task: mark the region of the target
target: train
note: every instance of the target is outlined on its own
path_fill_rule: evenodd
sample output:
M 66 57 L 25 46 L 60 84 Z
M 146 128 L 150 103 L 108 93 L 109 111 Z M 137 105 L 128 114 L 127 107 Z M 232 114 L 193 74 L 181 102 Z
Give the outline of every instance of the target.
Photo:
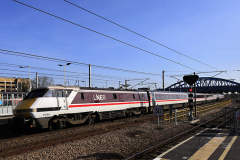
M 165 106 L 178 104 L 185 105 L 188 103 L 188 93 L 184 92 L 153 91 L 151 90 L 108 90 L 73 87 L 59 86 L 42 86 L 31 91 L 16 107 L 13 111 L 14 117 L 11 123 L 17 124 L 26 128 L 49 128 L 50 130 L 57 129 L 61 129 L 69 125 L 73 125 L 85 123 L 93 123 L 97 120 L 102 120 L 120 117 L 130 117 L 134 115 L 146 114 L 152 112 L 155 106 Z M 223 96 L 219 94 L 204 94 L 198 93 L 195 100 L 199 103 L 215 100 L 219 100 L 223 98 Z

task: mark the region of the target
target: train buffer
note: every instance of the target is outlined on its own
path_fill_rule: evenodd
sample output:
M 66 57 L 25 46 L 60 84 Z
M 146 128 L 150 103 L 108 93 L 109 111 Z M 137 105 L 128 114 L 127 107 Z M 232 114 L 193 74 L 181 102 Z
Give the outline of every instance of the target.
M 175 146 L 160 155 L 153 160 L 178 160 L 182 159 L 195 160 L 236 160 L 240 159 L 240 130 L 236 130 L 218 129 L 210 129 L 208 128 L 199 133 L 192 137 L 191 137 Z

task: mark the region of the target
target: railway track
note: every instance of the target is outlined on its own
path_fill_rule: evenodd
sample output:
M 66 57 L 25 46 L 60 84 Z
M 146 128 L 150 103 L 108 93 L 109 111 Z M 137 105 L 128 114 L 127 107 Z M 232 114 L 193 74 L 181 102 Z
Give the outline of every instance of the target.
M 102 127 L 95 129 L 80 132 L 76 132 L 71 134 L 56 136 L 54 138 L 50 138 L 42 140 L 40 140 L 28 143 L 18 145 L 7 147 L 0 149 L 0 157 L 4 158 L 7 157 L 14 155 L 23 153 L 47 147 L 57 145 L 63 143 L 89 137 L 105 133 L 127 127 L 139 124 L 144 123 L 151 121 L 156 120 L 156 118 L 155 116 L 151 116 L 142 119 L 136 120 L 132 120 L 129 122 L 124 122 L 119 124 Z M 59 131 L 55 131 L 53 132 L 57 132 Z
M 47 134 L 55 134 L 59 132 L 59 130 L 51 130 L 51 131 L 47 129 L 41 129 L 43 130 L 38 129 L 34 129 L 26 132 L 22 131 L 21 133 L 21 131 L 17 133 L 11 133 L 7 132 L 7 134 L 3 135 L 1 135 L 0 143 L 1 143 L 5 141 L 14 140 L 22 139 L 26 137 L 43 136 Z M 100 124 L 102 125 L 106 125 L 110 123 L 108 122 L 121 122 L 134 120 L 139 118 L 138 117 L 148 118 L 151 117 L 156 117 L 152 114 L 144 114 L 146 115 L 134 116 L 126 118 L 111 119 L 97 122 L 90 125 L 91 126 L 93 126 L 93 127 Z M 73 130 L 74 130 L 88 126 L 85 122 L 84 124 L 74 125 L 70 127 L 64 128 L 61 131 L 67 132 Z M 7 130 L 9 128 L 2 128 Z
M 48 134 L 55 134 L 54 138 L 46 138 L 42 140 L 38 140 L 38 141 L 34 140 L 31 142 L 5 147 L 1 149 L 0 150 L 0 157 L 4 158 L 7 157 L 23 153 L 30 151 L 36 150 L 47 147 L 57 145 L 63 143 L 89 137 L 92 136 L 101 134 L 127 127 L 156 120 L 158 118 L 151 114 L 147 114 L 149 115 L 145 115 L 138 117 L 140 118 L 134 117 L 129 118 L 125 119 L 115 120 L 113 121 L 119 121 L 120 125 L 119 123 L 115 125 L 108 125 L 110 124 L 108 122 L 103 122 L 95 125 L 97 125 L 107 123 L 108 123 L 106 126 L 84 131 L 74 131 L 74 133 L 67 134 L 61 135 L 56 135 L 62 131 L 74 130 L 76 127 L 72 128 L 68 128 L 63 130 L 57 130 L 49 132 L 40 133 L 40 134 L 29 135 L 17 138 L 13 138 L 2 141 L 0 141 L 0 143 L 11 140 L 18 140 L 24 138 L 22 137 L 27 137 L 36 136 L 43 137 Z M 128 122 L 121 122 L 122 121 L 130 121 Z M 83 127 L 85 126 L 80 126 Z
M 168 148 L 170 147 L 168 146 L 166 146 L 172 142 L 177 141 L 184 136 L 193 132 L 198 132 L 204 128 L 206 127 L 202 127 L 209 123 L 217 120 L 225 115 L 225 113 L 216 117 L 195 126 L 190 129 L 179 134 L 174 136 L 173 137 L 166 140 L 153 146 L 142 151 L 127 158 L 125 160 L 143 159 L 147 159 L 150 158 L 146 155 L 148 154 L 153 155 L 155 156 L 154 152 L 158 152 L 156 150 L 160 148 L 165 146 Z M 216 122 L 220 125 L 216 126 L 219 127 L 224 124 L 223 119 L 221 122 Z M 235 105 L 231 107 L 239 107 L 239 104 Z M 227 114 L 228 114 L 232 111 L 228 111 Z M 170 145 L 171 148 L 173 146 L 171 145 Z

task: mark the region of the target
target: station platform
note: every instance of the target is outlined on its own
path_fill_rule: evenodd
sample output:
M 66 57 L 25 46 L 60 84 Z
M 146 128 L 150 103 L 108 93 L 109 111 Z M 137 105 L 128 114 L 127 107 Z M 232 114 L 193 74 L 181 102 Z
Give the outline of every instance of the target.
M 206 159 L 213 160 L 239 160 L 240 158 L 240 130 L 234 131 L 229 130 L 225 129 L 205 129 L 205 130 L 186 140 L 175 146 L 157 157 L 153 160 L 208 160 Z

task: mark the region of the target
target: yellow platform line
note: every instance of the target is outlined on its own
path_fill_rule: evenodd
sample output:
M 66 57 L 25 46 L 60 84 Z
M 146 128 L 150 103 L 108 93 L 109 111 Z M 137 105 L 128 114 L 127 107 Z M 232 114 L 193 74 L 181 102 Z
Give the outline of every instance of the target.
M 228 133 L 221 132 L 219 133 L 207 143 L 202 147 L 194 154 L 188 159 L 191 160 L 205 160 L 209 158 L 212 154 L 226 138 L 228 135 Z
M 170 149 L 163 153 L 154 159 L 152 160 L 159 160 L 157 159 L 156 158 L 160 158 L 164 156 L 168 153 L 175 149 L 186 142 L 197 136 L 203 132 L 209 129 L 205 129 L 195 135 L 189 138 L 178 144 Z M 162 160 L 165 158 L 160 159 Z
M 225 149 L 223 153 L 219 159 L 220 160 L 224 160 L 224 159 L 229 151 L 233 144 L 237 138 L 239 133 L 239 130 L 235 135 L 231 141 L 228 145 L 226 149 Z

